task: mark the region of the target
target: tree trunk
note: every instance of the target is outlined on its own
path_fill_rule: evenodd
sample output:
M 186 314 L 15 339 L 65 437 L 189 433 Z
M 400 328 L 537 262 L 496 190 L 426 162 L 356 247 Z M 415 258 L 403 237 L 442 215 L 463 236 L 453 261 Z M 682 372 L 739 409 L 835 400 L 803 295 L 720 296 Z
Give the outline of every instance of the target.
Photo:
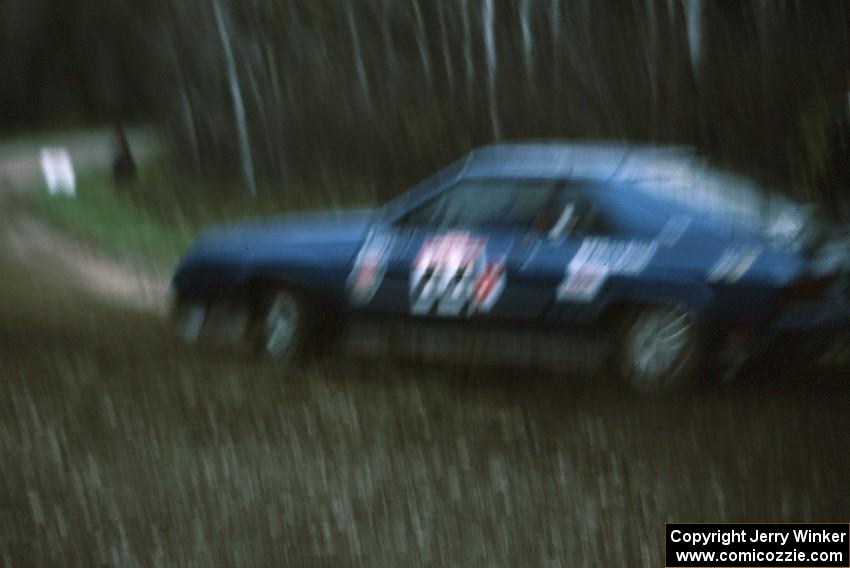
M 702 5 L 702 0 L 682 0 L 685 13 L 690 59 L 693 72 L 695 76 L 699 76 L 702 56 L 702 28 L 703 24 Z
M 395 83 L 397 60 L 392 33 L 392 24 L 391 20 L 393 3 L 389 0 L 383 0 L 383 5 L 380 17 L 380 26 L 384 51 L 385 51 L 388 75 L 390 77 L 389 88 L 392 89 Z
M 560 86 L 560 46 L 561 24 L 561 7 L 560 0 L 550 0 L 550 31 L 552 47 L 553 73 L 556 93 Z
M 455 81 L 453 63 L 450 46 L 450 39 L 446 20 L 445 7 L 445 0 L 437 0 L 438 17 L 440 27 L 442 48 L 441 48 L 444 64 L 447 80 L 450 92 L 454 92 Z
M 178 79 L 179 86 L 181 114 L 184 122 L 184 127 L 188 135 L 190 147 L 191 147 L 193 167 L 196 175 L 199 175 L 201 171 L 201 165 L 200 152 L 194 116 L 191 103 L 185 83 L 182 79 Z
M 272 41 L 265 37 L 264 46 L 265 57 L 269 72 L 269 80 L 271 84 L 272 97 L 271 112 L 274 123 L 274 131 L 273 146 L 271 150 L 274 160 L 274 171 L 281 182 L 285 182 L 287 167 L 287 160 L 283 132 L 285 132 L 283 91 L 281 87 L 280 76 L 276 54 Z
M 258 129 L 262 128 L 262 142 L 259 148 L 254 147 L 254 156 L 262 171 L 267 175 L 277 168 L 277 157 L 274 150 L 274 138 L 273 127 L 276 126 L 271 119 L 270 113 L 274 112 L 274 106 L 268 102 L 270 82 L 263 79 L 269 75 L 261 44 L 263 34 L 259 31 L 254 39 L 243 43 L 243 51 L 246 52 L 245 62 L 243 66 L 247 95 L 254 103 L 259 119 Z
M 461 13 L 463 33 L 463 46 L 467 95 L 468 101 L 473 99 L 475 74 L 472 50 L 472 37 L 469 4 L 469 0 L 461 0 Z
M 179 106 L 184 128 L 187 135 L 192 155 L 192 163 L 195 174 L 200 176 L 201 170 L 201 160 L 199 143 L 198 139 L 196 122 L 188 90 L 187 83 L 180 60 L 180 55 L 171 36 L 167 34 L 170 53 L 174 66 L 175 70 L 177 86 L 179 93 Z
M 690 59 L 694 90 L 695 125 L 699 145 L 707 142 L 709 126 L 704 108 L 703 89 L 702 58 L 703 8 L 701 0 L 681 0 L 684 12 L 688 44 L 688 53 Z
M 659 52 L 659 30 L 656 0 L 645 0 L 645 14 L 647 22 L 647 44 L 645 54 L 646 59 L 650 102 L 648 131 L 651 142 L 657 141 L 659 129 L 659 82 L 658 78 Z
M 247 127 L 245 108 L 238 78 L 237 67 L 220 0 L 211 0 L 217 27 L 220 38 L 225 59 L 227 76 L 233 102 L 243 179 L 252 198 L 256 196 L 256 183 L 252 155 Z
M 533 65 L 534 49 L 534 41 L 530 19 L 531 15 L 531 0 L 521 0 L 519 12 L 522 38 L 523 52 L 525 69 L 527 78 L 532 78 L 534 69 Z
M 495 41 L 494 24 L 494 11 L 493 0 L 484 0 L 482 7 L 482 25 L 484 32 L 484 39 L 488 77 L 488 94 L 490 119 L 493 138 L 497 141 L 501 139 L 501 128 L 498 113 L 496 94 L 497 62 Z
M 371 108 L 371 95 L 369 82 L 364 63 L 361 44 L 354 11 L 353 0 L 346 0 L 346 16 L 351 37 L 355 67 L 358 79 L 358 83 L 362 98 L 368 109 Z
M 426 31 L 420 5 L 418 0 L 412 0 L 416 25 L 416 38 L 421 61 L 426 81 L 429 87 L 433 86 L 432 73 L 432 68 L 428 46 Z

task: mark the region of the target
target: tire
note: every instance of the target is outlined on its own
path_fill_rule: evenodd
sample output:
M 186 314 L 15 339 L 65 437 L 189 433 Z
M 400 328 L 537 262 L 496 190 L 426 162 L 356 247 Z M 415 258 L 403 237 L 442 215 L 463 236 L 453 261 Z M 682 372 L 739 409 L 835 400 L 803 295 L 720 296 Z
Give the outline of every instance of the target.
M 287 289 L 278 289 L 267 294 L 262 304 L 258 321 L 258 350 L 264 355 L 281 364 L 291 364 L 296 362 L 303 354 L 309 338 L 310 320 L 306 303 L 297 295 Z
M 619 354 L 621 377 L 630 388 L 643 393 L 656 393 L 682 391 L 695 384 L 699 365 L 701 337 L 698 327 L 688 311 L 680 308 L 648 307 L 639 310 L 628 319 L 621 335 Z
M 180 341 L 188 345 L 197 343 L 201 336 L 207 313 L 207 307 L 204 303 L 198 302 L 177 303 L 172 309 L 170 315 L 172 325 Z

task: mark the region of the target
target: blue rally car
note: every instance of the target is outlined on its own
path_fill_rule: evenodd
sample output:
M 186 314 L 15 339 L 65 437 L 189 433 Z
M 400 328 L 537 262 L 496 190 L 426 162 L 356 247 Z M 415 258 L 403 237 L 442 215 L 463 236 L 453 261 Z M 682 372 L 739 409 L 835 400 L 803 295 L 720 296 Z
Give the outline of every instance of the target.
M 485 343 L 505 362 L 517 362 L 520 352 L 551 361 L 568 361 L 589 367 L 591 360 L 638 390 L 657 391 L 685 386 L 698 377 L 731 371 L 785 337 L 815 337 L 834 343 L 814 343 L 821 353 L 844 356 L 846 348 L 835 342 L 850 325 L 850 297 L 846 283 L 848 245 L 803 207 L 763 193 L 748 180 L 713 169 L 687 149 L 619 145 L 550 143 L 501 145 L 479 148 L 390 203 L 372 210 L 298 215 L 216 229 L 202 235 L 178 266 L 172 285 L 173 317 L 180 334 L 190 342 L 205 337 L 252 344 L 283 362 L 336 336 L 339 329 L 362 339 L 369 322 L 383 324 L 389 343 L 432 343 L 437 336 L 451 350 L 476 354 Z

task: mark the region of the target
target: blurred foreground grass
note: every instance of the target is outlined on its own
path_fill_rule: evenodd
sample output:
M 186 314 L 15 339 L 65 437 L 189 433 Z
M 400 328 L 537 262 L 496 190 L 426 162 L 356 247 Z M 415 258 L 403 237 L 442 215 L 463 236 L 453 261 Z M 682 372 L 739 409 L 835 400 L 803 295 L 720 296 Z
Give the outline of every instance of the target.
M 682 400 L 636 399 L 602 386 L 572 384 L 381 362 L 367 365 L 332 356 L 294 372 L 228 354 L 181 348 L 155 318 L 93 304 L 65 286 L 49 266 L 20 264 L 0 253 L 0 412 L 0 556 L 7 566 L 140 566 L 662 566 L 664 521 L 837 521 L 850 515 L 850 494 L 846 491 L 850 445 L 846 383 L 778 382 L 775 377 L 759 377 L 758 383 Z

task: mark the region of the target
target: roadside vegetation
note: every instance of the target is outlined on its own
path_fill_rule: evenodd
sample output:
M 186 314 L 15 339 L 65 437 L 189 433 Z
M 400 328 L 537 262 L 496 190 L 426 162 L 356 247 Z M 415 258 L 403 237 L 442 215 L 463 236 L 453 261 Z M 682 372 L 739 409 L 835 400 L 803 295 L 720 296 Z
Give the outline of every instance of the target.
M 328 178 L 296 192 L 280 193 L 266 187 L 255 200 L 248 200 L 231 184 L 210 185 L 183 178 L 163 164 L 154 163 L 142 166 L 137 181 L 117 186 L 106 169 L 87 169 L 78 175 L 76 196 L 50 195 L 42 180 L 31 193 L 30 206 L 32 212 L 63 231 L 92 244 L 113 256 L 141 261 L 167 267 L 174 264 L 200 231 L 209 226 L 247 218 L 260 217 L 308 209 L 374 205 L 376 197 L 367 184 Z
M 150 206 L 152 202 L 139 199 L 127 192 L 116 192 L 107 175 L 87 174 L 78 179 L 77 196 L 49 195 L 44 186 L 32 193 L 31 205 L 34 212 L 52 224 L 74 236 L 90 242 L 106 252 L 117 256 L 148 260 L 156 264 L 172 263 L 190 240 L 196 228 L 179 210 L 173 210 L 170 218 L 156 214 L 157 209 Z
M 847 106 L 848 10 L 846 1 L 622 2 L 607 1 L 377 0 L 358 2 L 155 0 L 148 2 L 70 0 L 45 9 L 30 10 L 31 0 L 8 0 L 0 10 L 0 50 L 15 55 L 0 60 L 0 122 L 6 132 L 73 124 L 151 123 L 164 135 L 181 173 L 204 181 L 239 180 L 234 192 L 259 197 L 265 186 L 292 197 L 312 189 L 317 172 L 344 172 L 347 178 L 379 180 L 382 198 L 474 147 L 502 139 L 611 139 L 696 146 L 712 158 L 780 185 L 793 197 L 835 201 L 829 190 L 839 181 L 831 134 Z M 310 178 L 308 187 L 298 184 L 297 177 Z

